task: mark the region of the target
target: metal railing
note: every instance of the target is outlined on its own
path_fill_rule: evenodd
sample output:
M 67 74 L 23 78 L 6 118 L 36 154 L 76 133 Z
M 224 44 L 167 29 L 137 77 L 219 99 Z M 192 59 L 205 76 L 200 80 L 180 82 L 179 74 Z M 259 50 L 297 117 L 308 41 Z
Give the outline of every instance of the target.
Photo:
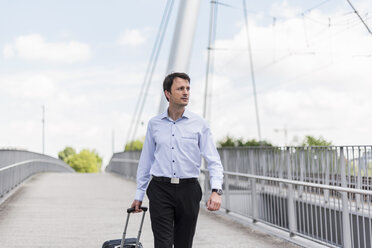
M 114 153 L 108 165 L 105 170 L 107 172 L 111 172 L 119 174 L 128 179 L 136 180 L 136 177 L 138 164 L 141 153 L 141 151 L 126 151 L 128 152 L 124 152 Z
M 30 152 L 26 151 L 12 150 L 0 150 L 0 197 L 2 197 L 13 189 L 17 186 L 22 182 L 31 176 L 37 173 L 46 172 L 74 172 L 74 170 L 69 166 L 62 161 L 45 155 Z
M 249 148 L 228 148 L 218 149 L 225 169 L 224 183 L 223 208 L 228 212 L 232 212 L 250 218 L 255 222 L 259 221 L 286 231 L 292 236 L 297 235 L 331 246 L 342 247 L 372 247 L 372 176 L 372 146 L 347 146 L 339 147 L 333 146 L 331 147 L 271 147 Z M 129 178 L 135 178 L 136 171 L 139 154 L 120 153 L 114 155 L 112 161 L 109 166 L 110 170 L 124 174 Z M 201 170 L 200 182 L 203 186 L 203 201 L 208 199 L 210 192 L 210 187 L 209 183 L 207 170 Z M 118 169 L 123 166 L 127 169 Z

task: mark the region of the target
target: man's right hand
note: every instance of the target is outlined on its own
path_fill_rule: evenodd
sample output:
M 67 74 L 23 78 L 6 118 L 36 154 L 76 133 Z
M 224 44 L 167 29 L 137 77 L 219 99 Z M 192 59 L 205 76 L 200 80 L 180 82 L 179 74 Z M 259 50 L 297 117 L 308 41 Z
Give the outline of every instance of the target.
M 135 213 L 143 212 L 142 211 L 140 208 L 142 204 L 142 201 L 136 200 L 134 200 L 131 206 L 131 208 L 135 208 L 134 214 Z

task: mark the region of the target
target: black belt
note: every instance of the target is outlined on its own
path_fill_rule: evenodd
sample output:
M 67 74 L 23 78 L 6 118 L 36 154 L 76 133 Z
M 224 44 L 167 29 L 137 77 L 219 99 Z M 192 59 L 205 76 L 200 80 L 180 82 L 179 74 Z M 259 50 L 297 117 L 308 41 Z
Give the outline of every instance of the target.
M 198 180 L 198 178 L 176 178 L 160 177 L 152 176 L 152 180 L 160 182 L 164 182 L 173 184 L 188 183 L 193 182 L 197 182 Z

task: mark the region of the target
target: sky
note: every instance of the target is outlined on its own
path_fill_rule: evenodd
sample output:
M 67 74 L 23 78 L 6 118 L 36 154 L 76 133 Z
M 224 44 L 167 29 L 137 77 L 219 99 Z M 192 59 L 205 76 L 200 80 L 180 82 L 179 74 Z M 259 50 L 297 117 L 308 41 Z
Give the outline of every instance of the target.
M 86 1 L 27 0 L 10 1 L 0 0 L 0 147 L 24 149 L 42 153 L 42 106 L 45 105 L 45 153 L 54 157 L 68 145 L 79 151 L 84 148 L 97 150 L 107 164 L 113 152 L 123 151 L 129 127 L 166 3 L 166 0 L 108 1 Z M 372 107 L 372 36 L 345 0 L 259 1 L 247 0 L 248 23 L 252 52 L 261 134 L 262 138 L 276 145 L 297 145 L 306 135 L 321 136 L 335 145 L 371 145 Z M 228 135 L 238 138 L 258 139 L 257 122 L 254 101 L 246 29 L 241 1 L 227 0 L 218 6 L 218 13 L 212 77 L 208 101 L 208 119 L 216 142 Z M 191 76 L 191 95 L 189 109 L 201 115 L 203 109 L 207 51 L 210 1 L 202 1 L 188 74 Z M 147 97 L 137 137 L 144 136 L 148 120 L 157 113 L 160 100 L 162 83 L 168 61 L 179 1 L 175 1 L 156 69 Z M 351 0 L 354 7 L 372 30 L 372 2 L 368 0 Z

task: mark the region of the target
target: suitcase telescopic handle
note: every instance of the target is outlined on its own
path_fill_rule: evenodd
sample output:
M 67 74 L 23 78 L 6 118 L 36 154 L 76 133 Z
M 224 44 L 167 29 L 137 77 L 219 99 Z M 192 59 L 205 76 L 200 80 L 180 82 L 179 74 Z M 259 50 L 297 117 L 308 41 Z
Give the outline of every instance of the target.
M 127 213 L 131 213 L 135 211 L 135 208 L 128 208 L 127 211 Z M 141 207 L 139 208 L 145 212 L 149 209 L 146 207 Z
M 124 248 L 124 245 L 126 234 L 127 229 L 129 220 L 130 214 L 135 211 L 135 208 L 129 208 L 128 207 L 127 212 L 128 213 L 125 226 L 122 238 L 120 248 Z M 139 247 L 139 242 L 142 230 L 145 214 L 148 209 L 147 207 L 140 207 L 141 210 L 143 210 L 143 214 L 141 220 L 140 227 L 139 229 L 137 238 L 136 243 L 136 248 Z

